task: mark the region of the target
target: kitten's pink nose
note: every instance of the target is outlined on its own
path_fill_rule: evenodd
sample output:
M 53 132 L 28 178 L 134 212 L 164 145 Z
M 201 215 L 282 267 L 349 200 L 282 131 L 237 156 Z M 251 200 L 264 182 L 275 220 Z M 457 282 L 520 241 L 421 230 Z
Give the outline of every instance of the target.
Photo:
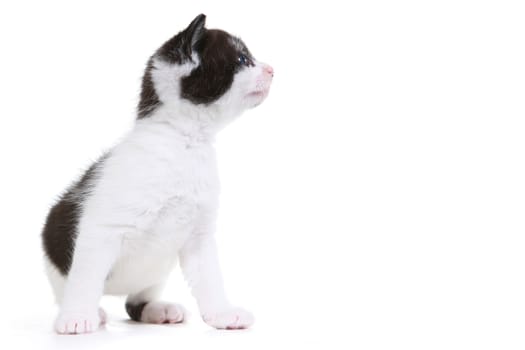
M 273 77 L 274 75 L 274 69 L 269 65 L 264 65 L 263 70 L 266 73 Z

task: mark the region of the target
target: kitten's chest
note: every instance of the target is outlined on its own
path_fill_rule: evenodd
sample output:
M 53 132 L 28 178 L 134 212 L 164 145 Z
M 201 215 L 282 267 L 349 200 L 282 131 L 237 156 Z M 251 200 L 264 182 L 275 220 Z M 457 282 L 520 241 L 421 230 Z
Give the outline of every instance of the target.
M 172 231 L 177 231 L 179 235 L 193 227 L 205 213 L 215 211 L 218 204 L 219 188 L 219 182 L 215 154 L 211 147 L 202 146 L 182 150 L 164 160 L 163 167 L 157 173 L 161 175 L 155 185 L 156 198 L 150 210 L 152 222 L 150 228 L 158 234 L 165 234 L 170 235 Z
M 181 202 L 192 202 L 195 204 L 205 205 L 210 202 L 214 202 L 219 193 L 219 180 L 216 159 L 214 150 L 209 146 L 201 146 L 199 147 L 189 147 L 172 156 L 167 165 L 165 174 L 166 189 L 165 187 L 166 209 L 175 208 L 181 205 Z

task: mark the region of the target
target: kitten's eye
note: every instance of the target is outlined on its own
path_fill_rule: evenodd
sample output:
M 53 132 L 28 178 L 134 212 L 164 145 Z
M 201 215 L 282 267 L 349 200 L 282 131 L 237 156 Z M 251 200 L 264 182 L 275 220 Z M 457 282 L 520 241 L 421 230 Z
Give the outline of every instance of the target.
M 238 57 L 238 63 L 241 65 L 248 66 L 250 65 L 250 61 L 249 60 L 244 54 L 240 54 Z

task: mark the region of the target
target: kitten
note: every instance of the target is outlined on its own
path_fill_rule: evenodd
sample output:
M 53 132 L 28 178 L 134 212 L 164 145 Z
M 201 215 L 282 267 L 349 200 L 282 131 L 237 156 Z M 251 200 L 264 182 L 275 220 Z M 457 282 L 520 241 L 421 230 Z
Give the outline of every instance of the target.
M 94 332 L 106 318 L 104 311 L 98 307 L 102 294 L 127 295 L 126 310 L 132 320 L 153 323 L 178 323 L 184 320 L 184 309 L 179 305 L 162 302 L 158 299 L 169 274 L 178 261 L 196 300 L 203 320 L 211 326 L 220 329 L 248 328 L 254 321 L 252 313 L 231 305 L 225 294 L 214 239 L 215 222 L 218 205 L 219 185 L 213 141 L 217 132 L 245 110 L 257 106 L 267 97 L 273 74 L 272 67 L 256 60 L 241 40 L 221 30 L 205 29 L 205 16 L 201 14 L 194 19 L 188 27 L 161 46 L 149 60 L 143 79 L 135 126 L 123 140 L 88 169 L 78 182 L 72 185 L 50 211 L 42 234 L 48 276 L 61 309 L 55 323 L 55 331 L 61 334 Z

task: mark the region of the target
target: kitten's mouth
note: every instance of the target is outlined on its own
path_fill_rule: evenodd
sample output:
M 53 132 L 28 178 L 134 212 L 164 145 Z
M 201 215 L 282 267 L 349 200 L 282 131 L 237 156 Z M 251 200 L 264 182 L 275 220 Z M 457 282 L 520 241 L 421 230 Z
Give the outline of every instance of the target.
M 269 89 L 264 89 L 266 90 L 258 90 L 251 92 L 246 96 L 251 97 L 261 98 L 266 97 L 269 91 Z

